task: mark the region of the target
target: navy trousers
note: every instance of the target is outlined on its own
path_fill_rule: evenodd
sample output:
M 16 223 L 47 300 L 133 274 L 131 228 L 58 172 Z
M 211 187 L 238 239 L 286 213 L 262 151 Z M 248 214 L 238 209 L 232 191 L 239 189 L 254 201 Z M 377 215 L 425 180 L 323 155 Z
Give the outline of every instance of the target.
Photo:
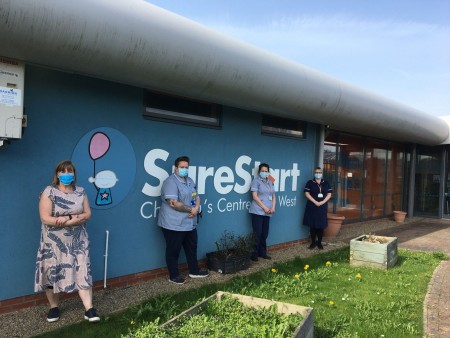
M 199 270 L 197 256 L 197 248 L 198 238 L 196 229 L 189 231 L 175 231 L 163 228 L 162 229 L 166 243 L 165 257 L 170 279 L 175 278 L 179 276 L 178 261 L 181 248 L 183 246 L 190 274 L 198 274 Z
M 259 257 L 257 256 L 263 257 L 267 255 L 267 247 L 266 242 L 269 232 L 269 227 L 270 217 L 268 216 L 259 215 L 255 214 L 251 214 L 252 220 L 252 226 L 254 234 L 255 239 L 255 243 L 254 250 L 251 256 L 254 257 Z

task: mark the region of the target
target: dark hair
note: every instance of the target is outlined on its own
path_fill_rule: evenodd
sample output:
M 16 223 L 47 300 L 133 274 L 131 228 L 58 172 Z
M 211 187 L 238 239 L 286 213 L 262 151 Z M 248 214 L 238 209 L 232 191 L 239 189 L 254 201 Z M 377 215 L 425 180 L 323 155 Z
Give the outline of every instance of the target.
M 319 170 L 323 171 L 322 170 L 322 168 L 320 167 L 316 167 L 314 170 L 314 171 Z
M 268 164 L 266 163 L 262 163 L 259 165 L 258 172 L 260 172 L 263 167 L 265 167 L 269 170 L 267 171 L 270 171 L 270 168 Z
M 66 168 L 68 172 L 73 172 L 74 176 L 74 180 L 72 183 L 73 186 L 75 186 L 77 178 L 76 170 L 74 165 L 73 164 L 70 160 L 65 160 L 58 163 L 55 169 L 52 180 L 52 185 L 57 186 L 59 183 L 58 173 L 66 170 Z
M 175 167 L 178 167 L 179 163 L 183 161 L 188 163 L 189 165 L 190 159 L 189 161 L 189 157 L 185 156 L 180 156 L 182 157 L 178 157 L 175 161 L 174 163 Z

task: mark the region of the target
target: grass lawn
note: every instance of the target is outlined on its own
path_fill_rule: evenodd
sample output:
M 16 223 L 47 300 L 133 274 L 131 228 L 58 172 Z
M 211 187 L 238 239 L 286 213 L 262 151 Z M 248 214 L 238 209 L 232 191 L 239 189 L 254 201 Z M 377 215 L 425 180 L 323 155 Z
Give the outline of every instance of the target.
M 123 336 L 144 337 L 145 330 L 139 328 L 146 323 L 158 319 L 162 323 L 219 290 L 275 300 L 314 308 L 314 319 L 315 337 L 422 337 L 423 329 L 423 302 L 432 273 L 442 259 L 448 259 L 443 253 L 429 253 L 399 250 L 397 266 L 387 270 L 349 267 L 349 247 L 340 249 L 322 253 L 308 258 L 298 258 L 272 267 L 248 276 L 238 276 L 225 283 L 209 285 L 175 294 L 164 294 L 149 300 L 136 307 L 130 308 L 119 314 L 103 318 L 99 324 L 79 323 L 37 337 L 119 337 Z

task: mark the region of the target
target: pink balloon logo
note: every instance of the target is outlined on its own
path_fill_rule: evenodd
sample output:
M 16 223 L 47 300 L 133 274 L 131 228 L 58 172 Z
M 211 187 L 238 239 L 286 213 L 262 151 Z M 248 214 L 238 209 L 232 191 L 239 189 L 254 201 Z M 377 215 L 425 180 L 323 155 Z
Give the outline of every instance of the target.
M 104 156 L 108 151 L 110 147 L 110 141 L 107 135 L 101 132 L 96 132 L 91 138 L 89 144 L 89 152 L 91 159 L 95 161 L 96 160 Z

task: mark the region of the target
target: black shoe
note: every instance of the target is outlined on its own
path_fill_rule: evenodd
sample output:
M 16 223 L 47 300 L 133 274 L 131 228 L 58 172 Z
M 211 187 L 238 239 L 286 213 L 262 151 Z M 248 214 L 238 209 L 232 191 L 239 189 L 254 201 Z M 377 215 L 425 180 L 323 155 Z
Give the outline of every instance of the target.
M 100 321 L 100 317 L 97 315 L 96 310 L 95 308 L 91 308 L 85 312 L 84 318 L 90 322 L 98 322 Z
M 60 316 L 60 311 L 58 307 L 54 307 L 49 310 L 47 317 L 47 321 L 50 322 L 55 322 L 59 320 Z
M 322 244 L 320 243 L 318 243 L 317 246 L 319 250 L 323 250 L 324 249 Z
M 266 256 L 261 256 L 262 258 L 267 260 L 271 260 L 271 256 L 265 255 Z
M 208 270 L 199 270 L 197 273 L 193 274 L 191 274 L 190 272 L 189 277 L 194 278 L 204 278 L 209 276 L 209 274 Z
M 315 248 L 316 246 L 316 244 L 315 243 L 311 243 L 308 248 L 309 249 L 311 250 Z
M 251 259 L 253 261 L 257 262 L 258 261 L 258 257 L 256 257 L 252 256 Z
M 181 276 L 178 276 L 174 278 L 170 278 L 169 281 L 169 282 L 179 285 L 183 285 L 187 283 L 188 282 L 187 279 L 180 275 Z

